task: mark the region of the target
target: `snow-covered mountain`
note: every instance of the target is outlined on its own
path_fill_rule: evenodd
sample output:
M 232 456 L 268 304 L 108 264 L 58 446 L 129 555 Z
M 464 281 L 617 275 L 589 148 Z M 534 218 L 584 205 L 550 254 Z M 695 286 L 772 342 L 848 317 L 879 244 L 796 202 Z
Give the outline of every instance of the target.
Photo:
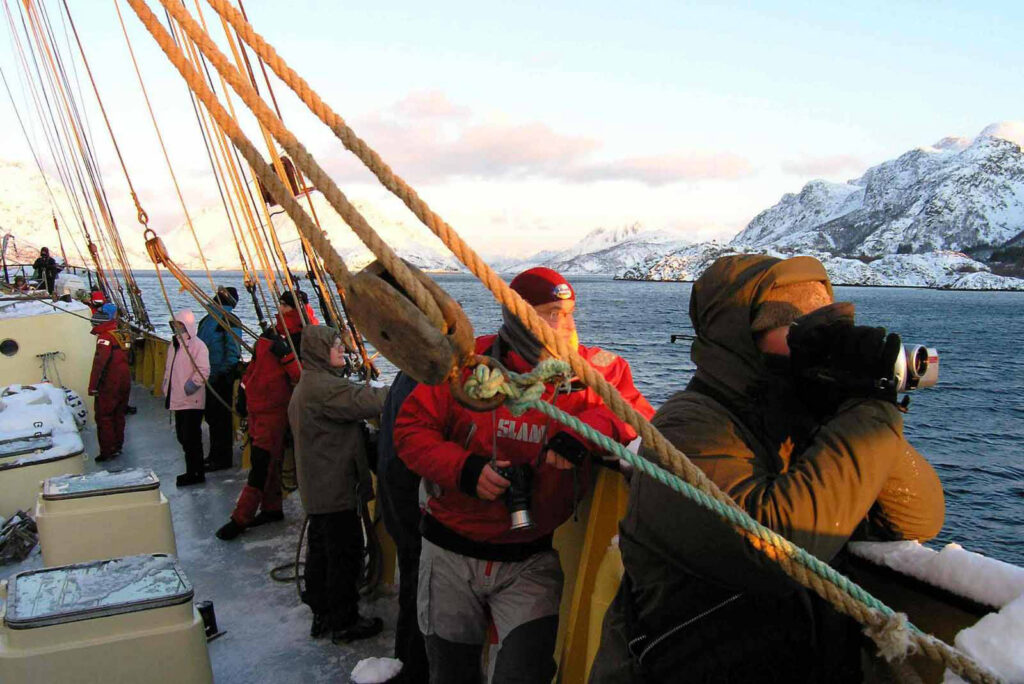
M 869 169 L 862 177 L 843 183 L 812 180 L 797 194 L 785 194 L 779 203 L 756 216 L 732 241 L 736 245 L 793 250 L 814 250 L 840 255 L 880 256 L 902 252 L 924 253 L 939 250 L 962 250 L 981 245 L 999 246 L 1024 235 L 1024 122 L 1005 122 L 989 125 L 974 139 L 948 137 L 928 147 L 918 148 Z
M 566 274 L 615 274 L 684 247 L 690 243 L 680 233 L 663 230 L 646 230 L 638 222 L 630 225 L 614 229 L 600 228 L 593 230 L 572 246 L 564 250 L 539 252 L 525 259 L 507 259 L 498 261 L 496 268 L 502 272 L 512 272 L 535 266 L 545 266 Z
M 961 253 L 945 251 L 908 255 L 888 255 L 874 260 L 842 257 L 815 251 L 797 251 L 820 259 L 834 285 L 855 285 L 977 290 L 1013 290 L 1024 291 L 1024 280 L 992 274 L 989 267 Z M 755 253 L 786 258 L 796 254 L 768 248 L 709 242 L 689 247 L 639 265 L 618 275 L 617 279 L 657 281 L 691 281 L 697 279 L 718 257 L 740 253 Z

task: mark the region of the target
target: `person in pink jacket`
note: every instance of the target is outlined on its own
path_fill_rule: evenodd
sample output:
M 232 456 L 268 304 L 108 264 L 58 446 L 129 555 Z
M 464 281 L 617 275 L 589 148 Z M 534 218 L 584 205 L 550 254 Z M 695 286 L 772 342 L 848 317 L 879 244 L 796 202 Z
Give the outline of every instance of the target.
M 177 438 L 184 451 L 186 472 L 177 477 L 176 484 L 180 487 L 204 482 L 202 427 L 206 397 L 206 382 L 210 373 L 208 347 L 197 337 L 197 324 L 191 310 L 183 309 L 176 314 L 170 323 L 173 333 L 172 346 L 167 355 L 163 384 L 165 407 L 173 412 Z

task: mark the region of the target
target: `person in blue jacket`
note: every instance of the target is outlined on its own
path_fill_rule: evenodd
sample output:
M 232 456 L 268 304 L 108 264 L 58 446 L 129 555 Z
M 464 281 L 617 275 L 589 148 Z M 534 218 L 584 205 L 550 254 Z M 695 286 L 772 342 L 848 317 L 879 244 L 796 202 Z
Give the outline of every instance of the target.
M 234 431 L 232 411 L 234 383 L 238 376 L 237 372 L 240 355 L 241 323 L 233 313 L 238 300 L 237 289 L 232 287 L 220 287 L 214 300 L 223 311 L 218 311 L 216 317 L 208 314 L 199 322 L 197 335 L 209 348 L 210 369 L 209 386 L 217 396 L 210 396 L 205 407 L 205 419 L 209 427 L 210 441 L 209 454 L 203 465 L 206 473 L 230 468 L 233 463 L 233 443 Z M 226 322 L 231 328 L 230 333 L 220 322 Z

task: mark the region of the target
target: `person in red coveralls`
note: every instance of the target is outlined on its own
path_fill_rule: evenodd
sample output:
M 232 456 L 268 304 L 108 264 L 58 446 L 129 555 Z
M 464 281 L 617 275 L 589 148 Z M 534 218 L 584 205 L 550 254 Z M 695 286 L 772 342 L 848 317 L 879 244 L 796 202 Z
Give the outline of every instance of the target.
M 394 437 L 398 456 L 425 481 L 428 497 L 421 525 L 423 533 L 418 594 L 419 627 L 425 636 L 431 683 L 480 682 L 480 653 L 492 620 L 499 640 L 492 681 L 497 684 L 511 682 L 550 682 L 556 671 L 554 653 L 563 580 L 559 557 L 552 547 L 553 531 L 571 516 L 590 474 L 590 459 L 582 458 L 592 447 L 579 436 L 534 409 L 516 417 L 504 406 L 492 412 L 474 412 L 458 404 L 446 386 L 419 385 L 404 401 L 395 422 Z M 633 384 L 629 363 L 609 351 L 579 345 L 573 316 L 576 300 L 573 288 L 557 271 L 535 267 L 518 275 L 510 284 L 558 334 L 568 340 L 643 416 L 652 417 L 654 410 Z M 476 352 L 496 358 L 513 372 L 527 372 L 548 354 L 542 345 L 507 308 L 499 334 L 477 338 Z M 613 415 L 593 390 L 575 383 L 571 392 L 549 385 L 543 398 L 624 445 L 637 437 L 633 429 Z M 513 529 L 510 510 L 523 507 L 523 490 L 533 526 Z M 510 491 L 510 477 L 518 484 Z
M 280 296 L 280 310 L 275 327 L 267 329 L 256 342 L 251 359 L 241 379 L 241 389 L 245 392 L 250 443 L 251 470 L 229 521 L 216 531 L 216 536 L 224 541 L 234 539 L 248 527 L 283 520 L 281 481 L 281 467 L 288 428 L 287 410 L 293 389 L 300 377 L 301 369 L 298 357 L 303 326 L 319 324 L 304 293 L 299 291 L 299 306 L 306 314 L 302 316 L 291 291 L 287 291 Z
M 95 459 L 98 463 L 120 456 L 124 441 L 125 419 L 131 384 L 131 373 L 127 354 L 129 343 L 126 338 L 117 333 L 117 306 L 107 302 L 94 312 L 92 319 L 93 326 L 92 333 L 97 339 L 93 363 L 87 393 L 95 398 L 94 411 L 100 452 Z

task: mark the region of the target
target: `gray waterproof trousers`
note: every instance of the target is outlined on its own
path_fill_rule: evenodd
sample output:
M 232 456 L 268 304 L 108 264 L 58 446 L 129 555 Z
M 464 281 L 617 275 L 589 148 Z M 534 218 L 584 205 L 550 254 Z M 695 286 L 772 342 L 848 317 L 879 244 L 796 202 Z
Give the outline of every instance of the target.
M 498 647 L 491 652 L 493 665 L 492 684 L 549 684 L 555 673 L 554 648 L 556 640 L 563 576 L 557 552 L 550 550 L 538 553 L 521 562 L 503 562 L 475 559 L 446 550 L 424 539 L 419 570 L 418 603 L 418 623 L 425 637 L 432 684 L 478 684 L 481 680 L 481 655 L 491 621 L 497 633 Z

